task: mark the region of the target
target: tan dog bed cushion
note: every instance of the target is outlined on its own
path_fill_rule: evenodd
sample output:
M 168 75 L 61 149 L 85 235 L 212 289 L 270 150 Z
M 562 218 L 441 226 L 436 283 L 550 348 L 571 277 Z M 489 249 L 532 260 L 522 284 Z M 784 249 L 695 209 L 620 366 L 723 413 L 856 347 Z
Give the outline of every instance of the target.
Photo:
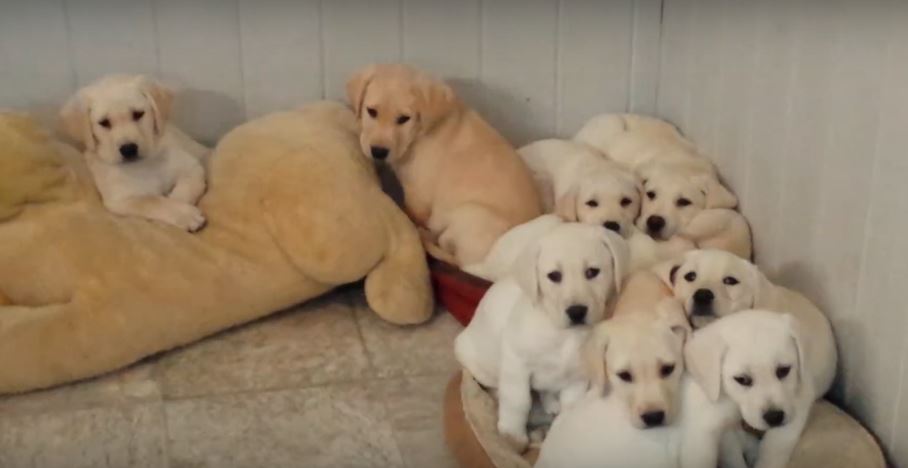
M 0 393 L 19 392 L 94 376 L 318 296 L 340 285 L 364 279 L 368 303 L 383 319 L 400 324 L 420 323 L 430 317 L 433 305 L 427 265 L 418 232 L 402 211 L 381 190 L 373 167 L 360 151 L 354 114 L 339 103 L 317 103 L 296 111 L 268 115 L 239 126 L 224 137 L 209 160 L 208 191 L 199 203 L 209 225 L 195 235 L 144 218 L 115 216 L 102 206 L 79 153 L 58 143 L 32 121 L 21 116 L 0 114 Z
M 465 371 L 456 373 L 449 382 L 444 401 L 445 435 L 449 447 L 463 468 L 530 468 L 539 452 L 532 450 L 522 456 L 513 451 L 496 430 L 497 410 L 495 400 Z M 788 466 L 794 468 L 885 468 L 886 464 L 881 449 L 872 436 L 854 419 L 830 403 L 823 401 L 814 406 L 809 422 Z

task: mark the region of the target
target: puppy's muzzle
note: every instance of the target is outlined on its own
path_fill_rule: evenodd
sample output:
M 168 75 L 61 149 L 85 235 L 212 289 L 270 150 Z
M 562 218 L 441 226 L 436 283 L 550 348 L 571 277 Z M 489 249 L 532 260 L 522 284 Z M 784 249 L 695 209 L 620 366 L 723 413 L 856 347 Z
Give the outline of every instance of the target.
M 785 422 L 785 412 L 778 409 L 773 408 L 768 410 L 763 413 L 763 418 L 766 423 L 771 427 L 777 427 L 783 425 Z
M 645 426 L 648 428 L 660 426 L 665 423 L 665 412 L 661 410 L 656 411 L 652 411 L 644 413 L 640 416 Z
M 709 316 L 714 314 L 713 311 L 712 306 L 715 296 L 711 290 L 702 288 L 695 291 L 693 298 L 693 309 L 690 314 L 697 316 Z
M 375 159 L 381 161 L 386 160 L 389 154 L 389 149 L 385 147 L 379 146 L 370 146 L 371 156 Z
M 612 221 L 607 221 L 603 223 L 603 227 L 607 229 L 615 232 L 620 234 L 621 232 L 621 226 L 618 222 Z
M 583 305 L 579 305 L 575 304 L 568 307 L 565 312 L 570 320 L 571 325 L 580 325 L 585 324 L 588 310 L 587 306 Z
M 131 162 L 139 159 L 138 145 L 134 143 L 125 143 L 119 147 L 119 152 L 125 162 Z

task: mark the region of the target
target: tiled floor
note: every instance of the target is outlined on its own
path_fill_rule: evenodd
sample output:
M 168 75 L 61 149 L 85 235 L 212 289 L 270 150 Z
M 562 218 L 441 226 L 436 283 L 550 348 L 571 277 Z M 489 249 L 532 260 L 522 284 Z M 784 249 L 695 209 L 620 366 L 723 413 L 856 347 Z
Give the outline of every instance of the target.
M 461 326 L 448 314 L 440 311 L 429 324 L 404 328 L 383 323 L 367 308 L 361 289 L 348 288 L 302 306 L 151 359 L 108 376 L 47 391 L 0 399 L 0 468 L 163 467 L 179 468 L 338 467 L 455 467 L 443 444 L 441 420 L 442 394 L 455 365 L 451 342 Z

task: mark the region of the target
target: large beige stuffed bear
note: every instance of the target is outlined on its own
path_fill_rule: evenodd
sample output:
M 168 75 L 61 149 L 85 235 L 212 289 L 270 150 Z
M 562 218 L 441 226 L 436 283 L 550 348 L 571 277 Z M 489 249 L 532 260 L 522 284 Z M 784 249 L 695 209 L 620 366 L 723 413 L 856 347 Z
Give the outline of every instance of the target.
M 244 124 L 225 136 L 210 159 L 208 192 L 199 205 L 208 217 L 208 226 L 196 235 L 143 219 L 116 216 L 103 208 L 78 153 L 53 141 L 25 117 L 0 116 L 0 393 L 18 392 L 81 379 L 124 366 L 156 352 L 183 345 L 230 326 L 263 316 L 364 277 L 368 304 L 385 320 L 399 324 L 415 324 L 431 317 L 432 299 L 426 262 L 417 231 L 390 199 L 381 192 L 373 168 L 359 152 L 354 115 L 338 103 L 317 103 L 302 110 L 275 114 Z

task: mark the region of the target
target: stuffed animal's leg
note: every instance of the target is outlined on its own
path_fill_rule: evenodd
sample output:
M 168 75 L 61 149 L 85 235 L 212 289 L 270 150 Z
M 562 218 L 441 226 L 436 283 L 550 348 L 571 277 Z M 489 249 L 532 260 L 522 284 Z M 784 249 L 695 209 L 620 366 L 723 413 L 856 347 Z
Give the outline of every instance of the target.
M 385 224 L 390 231 L 389 236 L 390 245 L 381 260 L 367 275 L 365 283 L 365 292 L 369 306 L 382 318 L 395 324 L 411 324 L 422 323 L 431 317 L 434 305 L 425 254 L 416 229 L 408 220 L 405 214 L 395 207 L 390 198 L 382 197 L 381 204 L 387 205 L 384 209 L 388 218 Z

